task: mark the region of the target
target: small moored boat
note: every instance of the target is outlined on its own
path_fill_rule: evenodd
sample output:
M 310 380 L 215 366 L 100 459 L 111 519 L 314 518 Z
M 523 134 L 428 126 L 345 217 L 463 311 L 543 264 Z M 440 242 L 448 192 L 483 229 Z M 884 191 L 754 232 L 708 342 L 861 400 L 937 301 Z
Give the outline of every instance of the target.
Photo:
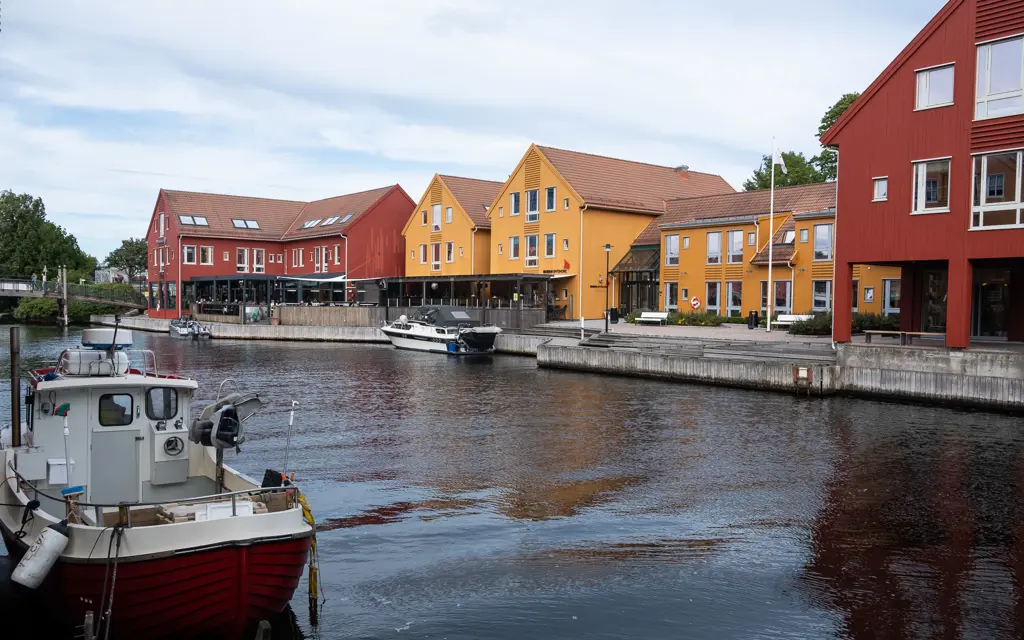
M 177 337 L 197 339 L 210 337 L 209 329 L 196 320 L 178 319 L 174 319 L 170 321 L 169 331 L 172 336 Z
M 467 310 L 456 307 L 442 306 L 423 306 L 416 310 L 412 318 L 403 315 L 396 321 L 390 324 L 385 324 L 382 330 L 396 348 L 461 355 L 483 354 L 493 351 L 496 338 L 502 331 L 499 327 L 492 325 L 482 325 L 480 321 L 474 319 Z

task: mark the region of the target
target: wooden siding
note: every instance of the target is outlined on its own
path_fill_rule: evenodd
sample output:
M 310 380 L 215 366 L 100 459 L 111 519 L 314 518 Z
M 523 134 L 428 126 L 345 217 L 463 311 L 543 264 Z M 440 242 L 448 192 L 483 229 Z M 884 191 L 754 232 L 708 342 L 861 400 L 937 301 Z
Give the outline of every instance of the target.
M 433 204 L 438 204 L 442 203 L 443 186 L 440 181 L 435 179 L 431 186 L 430 191 L 430 202 L 433 206 Z
M 977 121 L 973 123 L 971 134 L 971 148 L 972 152 L 1009 149 L 1024 146 L 1024 115 L 1020 115 Z
M 537 152 L 533 151 L 527 159 L 525 165 L 525 172 L 524 183 L 526 189 L 540 189 L 540 170 L 541 160 Z M 523 207 L 525 208 L 525 195 L 524 197 Z
M 975 35 L 976 41 L 980 42 L 1021 33 L 1024 29 L 1024 3 L 1019 0 L 977 0 Z

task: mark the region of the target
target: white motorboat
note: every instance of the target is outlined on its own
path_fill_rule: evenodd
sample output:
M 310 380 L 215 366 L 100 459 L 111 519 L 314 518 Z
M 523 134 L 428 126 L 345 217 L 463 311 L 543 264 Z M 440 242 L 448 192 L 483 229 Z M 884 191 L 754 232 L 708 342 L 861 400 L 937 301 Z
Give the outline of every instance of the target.
M 316 584 L 314 521 L 300 492 L 278 472 L 269 470 L 261 483 L 223 464 L 223 451 L 244 443 L 244 422 L 264 406 L 258 394 L 222 394 L 207 408 L 193 407 L 196 380 L 158 372 L 154 352 L 131 350 L 132 332 L 116 328 L 83 330 L 81 347 L 63 350 L 54 366 L 31 371 L 23 412 L 15 403 L 13 427 L 0 431 L 0 456 L 4 479 L 0 489 L 0 532 L 11 556 L 21 559 L 11 578 L 18 584 L 45 592 L 55 613 L 62 612 L 73 625 L 92 624 L 97 637 L 144 638 L 165 637 L 237 637 L 258 622 L 285 609 L 309 561 L 311 586 Z M 18 372 L 16 337 L 12 336 L 12 377 Z
M 200 338 L 209 338 L 210 334 L 209 329 L 196 320 L 174 319 L 170 323 L 169 330 L 170 334 L 175 337 L 190 338 L 196 340 Z
M 493 351 L 496 338 L 502 331 L 499 327 L 492 325 L 483 325 L 472 317 L 469 312 L 462 308 L 443 306 L 426 306 L 418 308 L 411 319 L 403 314 L 396 322 L 385 324 L 382 330 L 396 348 L 461 355 L 483 354 Z

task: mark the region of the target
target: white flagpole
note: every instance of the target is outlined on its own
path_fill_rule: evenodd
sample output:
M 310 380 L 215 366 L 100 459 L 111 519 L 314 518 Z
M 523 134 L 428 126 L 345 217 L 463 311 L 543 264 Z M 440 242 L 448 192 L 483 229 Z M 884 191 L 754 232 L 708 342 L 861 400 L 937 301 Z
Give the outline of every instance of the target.
M 771 161 L 770 213 L 769 218 L 769 252 L 767 306 L 767 315 L 766 322 L 767 332 L 771 332 L 772 315 L 772 311 L 774 292 L 772 275 L 773 269 L 773 261 L 774 227 L 773 223 L 774 215 L 774 202 L 775 156 L 776 152 L 775 145 L 775 139 L 774 136 L 772 140 Z

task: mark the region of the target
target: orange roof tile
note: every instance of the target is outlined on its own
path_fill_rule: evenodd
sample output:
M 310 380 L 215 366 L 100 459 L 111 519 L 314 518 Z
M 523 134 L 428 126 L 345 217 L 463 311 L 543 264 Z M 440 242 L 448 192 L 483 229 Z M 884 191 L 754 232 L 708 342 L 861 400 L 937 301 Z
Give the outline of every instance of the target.
M 289 240 L 342 234 L 345 229 L 353 224 L 380 199 L 396 185 L 391 185 L 366 191 L 338 196 L 307 203 L 290 225 L 282 239 Z M 302 225 L 315 220 L 321 220 L 314 226 L 305 230 Z M 334 217 L 339 218 L 330 225 L 324 226 L 324 222 Z
M 478 228 L 489 229 L 491 225 L 486 212 L 505 183 L 494 181 L 446 175 L 439 175 L 441 179 Z
M 168 190 L 163 190 L 167 215 L 202 215 L 208 220 L 209 226 L 188 226 L 182 227 L 191 236 L 214 236 L 241 237 L 268 240 L 279 240 L 306 203 L 297 201 L 280 200 L 242 196 Z M 258 221 L 259 229 L 241 229 L 234 226 L 231 219 L 252 220 Z
M 783 264 L 787 264 L 792 258 L 796 251 L 795 223 L 791 215 L 778 229 L 775 233 L 772 244 L 772 253 L 771 260 L 773 265 Z M 767 265 L 769 262 L 769 255 L 768 244 L 764 244 L 766 246 L 751 259 L 751 264 L 762 265 Z M 786 234 L 793 231 L 793 242 L 784 242 Z

